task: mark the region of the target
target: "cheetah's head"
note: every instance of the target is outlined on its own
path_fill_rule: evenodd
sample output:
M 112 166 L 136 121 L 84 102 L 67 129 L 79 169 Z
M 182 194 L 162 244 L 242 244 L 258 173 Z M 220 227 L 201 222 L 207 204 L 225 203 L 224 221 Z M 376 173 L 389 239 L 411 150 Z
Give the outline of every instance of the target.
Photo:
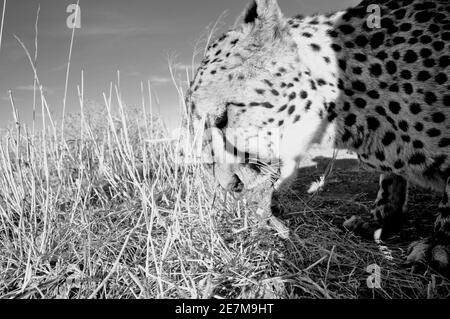
M 232 190 L 241 190 L 248 181 L 242 181 L 236 171 L 251 160 L 257 158 L 263 162 L 273 161 L 276 154 L 278 129 L 287 121 L 298 121 L 301 115 L 294 113 L 294 99 L 298 99 L 302 84 L 298 74 L 301 57 L 289 27 L 288 21 L 283 15 L 276 0 L 254 0 L 238 20 L 234 29 L 226 33 L 209 46 L 190 88 L 187 99 L 188 111 L 196 129 L 203 129 L 206 121 L 206 129 L 214 130 L 214 134 L 205 134 L 215 141 L 212 145 L 213 152 L 216 156 L 226 148 L 231 157 L 239 153 L 240 164 L 236 165 L 229 162 L 230 156 L 226 156 L 226 160 L 215 160 L 215 177 L 224 188 Z M 211 138 L 215 133 L 218 139 Z

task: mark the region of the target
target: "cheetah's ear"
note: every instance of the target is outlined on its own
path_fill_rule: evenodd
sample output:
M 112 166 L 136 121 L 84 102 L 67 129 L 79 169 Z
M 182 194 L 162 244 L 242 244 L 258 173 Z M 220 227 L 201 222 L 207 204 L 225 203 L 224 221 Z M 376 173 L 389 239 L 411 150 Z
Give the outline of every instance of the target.
M 263 26 L 280 28 L 284 23 L 284 18 L 280 8 L 276 0 L 253 0 L 248 7 L 236 22 L 235 27 L 237 27 L 243 24 L 245 25 L 254 24 L 252 25 L 260 24 Z

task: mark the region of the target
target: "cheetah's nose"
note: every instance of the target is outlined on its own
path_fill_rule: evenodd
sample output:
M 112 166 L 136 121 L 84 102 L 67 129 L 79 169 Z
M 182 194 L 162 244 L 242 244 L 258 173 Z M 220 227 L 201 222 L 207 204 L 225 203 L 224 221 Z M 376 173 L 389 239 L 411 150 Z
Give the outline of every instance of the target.
M 221 187 L 226 190 L 232 192 L 236 193 L 240 193 L 244 190 L 245 186 L 243 182 L 241 180 L 237 175 L 234 174 L 225 180 L 223 179 L 219 179 L 218 181 Z
M 230 167 L 224 167 L 220 165 L 216 165 L 214 168 L 214 176 L 216 180 L 220 185 L 225 190 L 237 193 L 241 193 L 245 188 L 244 183 L 238 175 L 234 173 Z
M 229 186 L 230 190 L 233 192 L 237 193 L 241 193 L 244 189 L 244 184 L 241 180 L 237 175 L 235 175 L 234 174 L 233 179 L 232 183 Z

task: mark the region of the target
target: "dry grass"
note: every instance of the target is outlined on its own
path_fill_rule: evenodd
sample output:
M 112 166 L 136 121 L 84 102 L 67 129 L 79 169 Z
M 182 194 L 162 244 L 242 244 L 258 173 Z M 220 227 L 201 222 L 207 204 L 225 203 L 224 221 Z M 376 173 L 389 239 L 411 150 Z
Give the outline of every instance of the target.
M 341 216 L 367 210 L 370 201 L 364 191 L 354 192 L 349 199 L 335 194 L 332 199 L 318 195 L 307 201 L 301 191 L 281 195 L 289 213 L 283 218 L 291 230 L 290 240 L 284 240 L 256 219 L 244 200 L 234 199 L 215 186 L 200 165 L 180 165 L 177 143 L 163 141 L 167 134 L 160 120 L 146 108 L 144 93 L 142 107 L 134 108 L 122 106 L 119 89 L 113 86 L 105 96 L 103 106 L 93 105 L 84 99 L 83 77 L 79 87 L 80 113 L 67 116 L 64 127 L 51 117 L 41 84 L 35 71 L 34 76 L 42 119 L 42 130 L 29 130 L 21 122 L 11 92 L 11 102 L 16 125 L 2 134 L 0 145 L 0 298 L 380 298 L 449 298 L 450 283 L 429 270 L 422 275 L 414 275 L 400 263 L 402 244 L 393 263 L 388 262 L 376 246 L 360 240 L 337 226 Z M 375 263 L 382 268 L 382 289 L 368 289 L 366 267 Z M 355 175 L 338 175 L 337 185 L 353 185 L 355 178 L 370 178 L 363 173 Z M 120 106 L 113 110 L 113 99 Z M 30 64 L 35 62 L 28 53 Z M 427 197 L 424 203 L 432 201 Z M 179 88 L 181 102 L 183 97 Z
M 176 143 L 148 143 L 164 133 L 157 120 L 150 125 L 135 109 L 129 111 L 121 106 L 114 114 L 106 97 L 104 110 L 98 107 L 83 107 L 83 116 L 72 116 L 64 139 L 51 127 L 32 137 L 21 124 L 3 136 L 0 150 L 0 296 L 7 298 L 256 298 L 264 297 L 285 298 L 424 298 L 449 297 L 450 284 L 435 274 L 413 275 L 401 263 L 399 257 L 392 263 L 385 260 L 376 246 L 363 242 L 339 228 L 334 221 L 340 212 L 368 206 L 370 201 L 362 195 L 352 194 L 351 206 L 346 198 L 329 199 L 316 197 L 308 203 L 301 201 L 300 192 L 285 194 L 284 203 L 289 203 L 291 213 L 284 217 L 292 232 L 291 240 L 283 240 L 255 219 L 244 201 L 236 200 L 216 188 L 200 166 L 178 165 Z M 366 287 L 366 267 L 375 263 L 382 268 L 382 290 L 371 290 Z M 347 183 L 352 179 L 342 176 Z

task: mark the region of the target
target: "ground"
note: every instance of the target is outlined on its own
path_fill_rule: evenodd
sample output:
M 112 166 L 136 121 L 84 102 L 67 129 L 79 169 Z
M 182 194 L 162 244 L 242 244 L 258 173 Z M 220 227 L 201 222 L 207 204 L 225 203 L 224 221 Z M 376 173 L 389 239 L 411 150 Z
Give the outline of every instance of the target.
M 358 297 L 370 297 L 374 295 L 381 296 L 393 286 L 398 278 L 389 283 L 390 274 L 401 273 L 405 276 L 404 280 L 417 280 L 421 277 L 409 273 L 409 268 L 404 261 L 408 247 L 412 241 L 426 237 L 432 230 L 439 200 L 439 195 L 423 189 L 413 187 L 410 192 L 410 207 L 405 226 L 400 233 L 385 243 L 391 252 L 394 259 L 392 263 L 378 256 L 378 247 L 372 242 L 356 238 L 342 227 L 344 222 L 354 215 L 363 216 L 368 222 L 371 218 L 370 211 L 371 206 L 377 194 L 379 173 L 367 171 L 359 165 L 359 161 L 348 156 L 343 156 L 335 161 L 332 175 L 328 178 L 325 186 L 322 191 L 309 195 L 308 190 L 311 184 L 319 180 L 333 159 L 319 156 L 312 159 L 317 164 L 309 163 L 298 170 L 298 176 L 289 189 L 283 190 L 279 200 L 285 211 L 280 217 L 289 227 L 294 234 L 298 236 L 298 240 L 308 242 L 329 242 L 322 248 L 329 247 L 338 255 L 350 248 L 354 248 L 355 264 L 365 261 L 368 267 L 371 263 L 380 263 L 382 274 L 382 287 L 386 290 L 372 291 L 358 278 L 363 280 L 369 276 L 356 267 L 339 265 L 337 259 L 334 267 L 341 267 L 341 275 L 337 272 L 333 274 L 335 280 L 341 281 L 348 279 L 359 282 L 355 291 Z M 397 297 L 411 296 L 420 292 L 413 289 L 402 289 Z M 373 253 L 373 259 L 356 257 L 364 251 Z M 425 268 L 421 270 L 425 277 L 430 276 L 430 270 Z M 332 237 L 340 237 L 333 245 Z M 328 257 L 323 263 L 330 266 Z M 331 286 L 333 281 L 327 276 Z M 294 252 L 294 260 L 298 257 Z M 355 273 L 360 274 L 352 278 Z M 291 246 L 290 251 L 295 251 Z M 364 263 L 359 266 L 364 268 Z M 448 284 L 443 278 L 443 283 Z
M 226 287 L 217 295 L 225 297 L 249 296 L 254 297 L 359 298 L 448 298 L 450 291 L 450 282 L 424 266 L 413 273 L 409 265 L 405 263 L 406 252 L 412 241 L 426 237 L 432 229 L 439 196 L 426 190 L 412 187 L 410 194 L 410 208 L 405 226 L 399 234 L 383 244 L 389 249 L 392 260 L 386 258 L 379 246 L 372 241 L 362 239 L 349 232 L 342 226 L 345 220 L 354 215 L 359 215 L 370 221 L 370 208 L 377 194 L 379 174 L 361 168 L 358 161 L 350 154 L 343 152 L 334 163 L 334 168 L 322 191 L 311 195 L 307 193 L 311 184 L 319 180 L 329 165 L 331 158 L 319 155 L 330 155 L 334 152 L 330 148 L 324 149 L 314 148 L 309 159 L 303 162 L 296 178 L 289 188 L 283 188 L 278 196 L 278 201 L 283 208 L 283 213 L 277 217 L 290 229 L 290 238 L 286 240 L 281 238 L 274 229 L 262 222 L 257 230 L 247 225 L 240 217 L 228 221 L 224 229 L 230 228 L 229 223 L 234 224 L 233 230 L 239 229 L 239 237 L 234 233 L 223 233 L 230 246 L 241 245 L 255 238 L 260 242 L 253 247 L 254 251 L 265 250 L 270 259 L 269 270 L 260 270 L 256 266 L 254 274 L 258 279 L 260 271 L 266 279 L 253 280 L 259 284 L 259 289 L 254 287 L 245 292 L 240 285 Z M 367 280 L 370 274 L 366 270 L 371 265 L 379 265 L 381 272 L 381 289 L 368 289 Z

